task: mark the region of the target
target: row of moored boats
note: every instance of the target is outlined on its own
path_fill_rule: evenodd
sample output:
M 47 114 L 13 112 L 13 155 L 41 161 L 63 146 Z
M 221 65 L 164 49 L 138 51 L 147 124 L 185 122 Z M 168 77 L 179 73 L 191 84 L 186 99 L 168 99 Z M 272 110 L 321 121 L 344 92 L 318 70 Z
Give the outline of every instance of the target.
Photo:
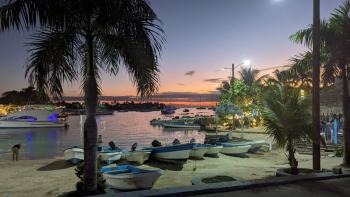
M 249 152 L 253 153 L 259 150 L 265 143 L 265 141 L 237 142 L 229 142 L 218 144 L 205 144 L 195 143 L 193 139 L 191 143 L 181 144 L 176 138 L 171 145 L 162 145 L 159 141 L 155 140 L 152 143 L 152 147 L 146 147 L 138 148 L 136 143 L 132 146 L 131 150 L 122 149 L 114 146 L 114 143 L 110 143 L 110 147 L 103 147 L 101 151 L 99 151 L 99 158 L 107 164 L 110 164 L 123 159 L 136 164 L 142 164 L 150 158 L 165 162 L 178 163 L 185 163 L 189 158 L 198 159 L 202 159 L 206 156 L 214 157 L 218 157 L 220 153 L 236 156 L 241 156 Z M 101 169 L 108 185 L 113 188 L 121 190 L 146 189 L 151 188 L 155 182 L 163 173 L 161 170 L 147 170 L 131 165 L 120 165 L 116 167 L 106 166 Z M 76 164 L 84 160 L 84 150 L 77 147 L 65 149 L 64 154 L 65 159 L 73 164 Z

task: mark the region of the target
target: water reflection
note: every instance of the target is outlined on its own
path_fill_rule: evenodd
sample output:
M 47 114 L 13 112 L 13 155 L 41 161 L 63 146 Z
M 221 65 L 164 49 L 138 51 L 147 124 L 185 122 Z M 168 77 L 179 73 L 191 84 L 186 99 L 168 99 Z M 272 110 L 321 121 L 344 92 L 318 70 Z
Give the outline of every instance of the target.
M 104 144 L 107 145 L 109 141 L 114 141 L 117 145 L 125 148 L 131 146 L 135 141 L 141 146 L 150 146 L 151 142 L 156 139 L 162 142 L 162 144 L 167 144 L 172 142 L 177 137 L 182 143 L 189 142 L 193 137 L 199 142 L 204 142 L 204 134 L 196 130 L 186 129 L 179 129 L 165 128 L 157 126 L 153 126 L 149 124 L 150 120 L 157 117 L 161 117 L 160 112 L 125 112 L 121 113 L 115 112 L 114 115 L 97 117 L 97 121 L 99 129 L 99 134 L 102 135 Z M 29 159 L 52 158 L 58 155 L 61 156 L 64 149 L 74 146 L 83 146 L 81 119 L 79 116 L 72 116 L 67 119 L 70 125 L 68 129 L 62 128 L 42 128 L 20 129 L 0 129 L 0 158 L 7 157 L 9 156 L 3 153 L 10 153 L 12 145 L 20 143 L 22 145 L 21 156 Z M 182 113 L 182 109 L 178 109 L 179 113 Z

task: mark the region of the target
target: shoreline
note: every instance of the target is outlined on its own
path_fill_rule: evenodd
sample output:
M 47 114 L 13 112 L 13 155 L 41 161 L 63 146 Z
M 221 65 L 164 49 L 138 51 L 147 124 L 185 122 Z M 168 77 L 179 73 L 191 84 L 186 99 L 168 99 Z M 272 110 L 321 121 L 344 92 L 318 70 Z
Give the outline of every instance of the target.
M 284 167 L 288 167 L 288 161 L 282 149 L 274 149 L 269 152 L 259 152 L 255 154 L 248 154 L 249 158 L 244 158 L 229 156 L 220 153 L 218 158 L 207 157 L 203 160 L 189 160 L 183 166 L 177 167 L 171 164 L 152 161 L 148 161 L 139 167 L 147 169 L 158 168 L 163 169 L 164 173 L 155 184 L 153 188 L 155 189 L 184 186 L 192 185 L 191 181 L 193 176 L 199 176 L 204 177 L 220 175 L 232 176 L 238 180 L 253 180 L 267 178 L 274 176 L 278 168 Z M 0 182 L 0 191 L 7 196 L 27 196 L 28 192 L 33 196 L 56 196 L 65 192 L 75 190 L 75 185 L 78 180 L 75 174 L 75 166 L 72 166 L 61 157 L 57 157 L 52 159 L 40 159 L 36 160 L 28 159 L 19 160 L 18 162 L 13 162 L 10 154 L 6 159 L 1 154 L 0 161 L 0 172 L 2 175 Z M 331 169 L 335 166 L 339 166 L 342 162 L 342 158 L 337 157 L 321 156 L 321 167 L 327 169 Z M 312 155 L 304 155 L 296 153 L 296 156 L 298 160 L 300 168 L 312 168 Z M 269 136 L 263 133 L 250 133 L 243 133 L 244 139 L 255 140 L 265 140 L 269 143 L 271 139 Z M 233 137 L 241 137 L 241 132 L 235 132 Z M 126 163 L 124 160 L 116 164 L 122 164 Z
M 251 180 L 267 178 L 275 175 L 277 168 L 288 167 L 288 162 L 281 150 L 272 150 L 274 151 L 255 154 L 249 154 L 249 158 L 234 157 L 221 154 L 219 158 L 211 158 L 207 157 L 203 160 L 189 160 L 179 169 L 174 169 L 172 165 L 158 162 L 148 162 L 140 167 L 147 169 L 160 168 L 164 170 L 164 175 L 158 179 L 153 188 L 156 189 L 171 187 L 187 186 L 191 185 L 192 176 L 211 176 L 222 175 L 231 176 L 239 180 Z M 22 160 L 15 162 L 8 160 L 0 160 L 0 172 L 2 175 L 0 186 L 0 191 L 7 196 L 27 196 L 26 194 L 31 193 L 32 196 L 56 196 L 65 192 L 75 190 L 75 183 L 79 180 L 75 175 L 75 166 L 70 165 L 60 157 L 54 159 Z M 321 160 L 322 168 L 330 169 L 342 163 L 342 158 L 324 156 Z M 300 168 L 312 168 L 312 156 L 308 155 L 303 155 L 297 154 Z

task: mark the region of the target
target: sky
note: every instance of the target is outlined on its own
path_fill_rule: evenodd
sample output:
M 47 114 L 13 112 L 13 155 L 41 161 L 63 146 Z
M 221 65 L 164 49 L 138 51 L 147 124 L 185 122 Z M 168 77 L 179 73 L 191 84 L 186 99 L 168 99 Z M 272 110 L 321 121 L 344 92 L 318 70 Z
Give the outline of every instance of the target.
M 288 39 L 290 35 L 312 23 L 312 0 L 149 0 L 152 7 L 162 21 L 167 40 L 162 51 L 160 61 L 160 92 L 183 92 L 206 93 L 213 91 L 221 81 L 231 75 L 230 70 L 223 70 L 224 67 L 229 67 L 233 64 L 238 65 L 246 59 L 251 60 L 251 66 L 255 69 L 262 69 L 286 65 L 291 57 L 306 50 L 303 46 L 293 43 Z M 29 57 L 28 48 L 24 46 L 31 34 L 11 30 L 0 34 L 0 93 L 14 89 L 20 89 L 29 85 L 24 78 L 25 64 Z M 136 91 L 125 70 L 121 69 L 117 77 L 112 77 L 107 74 L 102 74 L 102 95 L 109 96 L 136 95 Z M 343 2 L 342 0 L 321 0 L 321 19 L 328 19 L 331 12 Z M 70 84 L 64 84 L 64 96 L 77 96 L 81 94 L 80 81 Z

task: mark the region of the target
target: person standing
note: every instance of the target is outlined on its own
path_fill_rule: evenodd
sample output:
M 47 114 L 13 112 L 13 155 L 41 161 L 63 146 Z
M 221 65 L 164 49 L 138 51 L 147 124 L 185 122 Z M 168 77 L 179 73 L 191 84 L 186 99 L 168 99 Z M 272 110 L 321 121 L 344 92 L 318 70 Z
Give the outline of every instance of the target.
M 102 143 L 103 145 L 102 137 L 103 136 L 99 135 L 97 141 L 97 149 L 98 151 L 102 151 Z
M 19 144 L 17 144 L 13 146 L 12 149 L 13 157 L 13 161 L 18 161 L 19 157 L 19 151 L 21 147 L 21 145 Z

